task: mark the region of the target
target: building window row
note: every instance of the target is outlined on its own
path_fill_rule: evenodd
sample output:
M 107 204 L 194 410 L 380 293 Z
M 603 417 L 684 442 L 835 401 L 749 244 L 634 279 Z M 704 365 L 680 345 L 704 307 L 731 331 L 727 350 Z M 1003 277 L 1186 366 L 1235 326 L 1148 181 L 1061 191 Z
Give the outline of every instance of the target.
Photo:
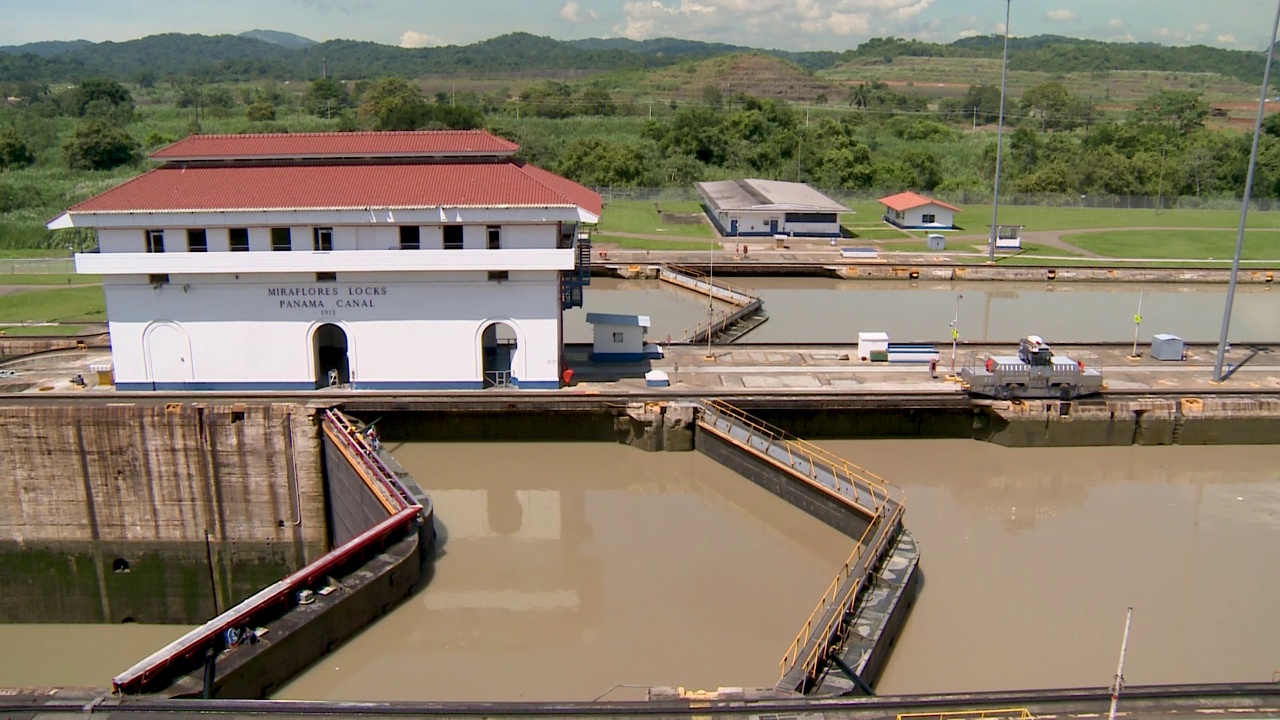
M 443 248 L 447 250 L 461 250 L 464 246 L 464 226 L 460 225 L 442 225 Z M 421 228 L 417 226 L 399 226 L 399 248 L 403 250 L 421 250 Z M 270 231 L 271 251 L 291 251 L 293 247 L 291 227 L 271 227 Z M 334 229 L 330 227 L 314 227 L 313 232 L 313 250 L 328 252 L 334 250 Z M 248 228 L 229 228 L 229 247 L 232 252 L 246 252 L 250 250 Z M 203 229 L 188 229 L 187 234 L 187 251 L 192 252 L 208 252 L 207 230 Z M 146 253 L 165 253 L 164 230 L 151 229 L 145 231 Z M 490 250 L 502 249 L 501 226 L 486 226 L 486 248 Z

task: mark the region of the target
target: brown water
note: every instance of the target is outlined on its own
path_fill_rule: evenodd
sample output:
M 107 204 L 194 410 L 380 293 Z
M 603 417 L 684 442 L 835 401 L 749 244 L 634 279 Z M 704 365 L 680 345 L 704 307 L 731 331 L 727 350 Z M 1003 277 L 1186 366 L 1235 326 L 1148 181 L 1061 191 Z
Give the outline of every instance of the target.
M 283 689 L 277 697 L 329 699 L 592 699 L 618 684 L 715 686 L 773 684 L 776 663 L 849 548 L 846 539 L 698 454 L 647 453 L 610 444 L 409 444 L 394 452 L 433 494 L 446 538 L 432 585 Z M 1280 660 L 1280 446 L 1050 449 L 1010 449 L 964 440 L 826 441 L 822 444 L 902 485 L 907 491 L 907 524 L 921 543 L 925 584 L 878 689 L 884 693 L 1108 685 L 1114 672 L 1127 605 L 1136 607 L 1125 675 L 1129 684 L 1269 680 Z M 136 626 L 0 626 L 0 685 L 106 684 L 111 676 L 176 636 L 183 629 Z M 636 697 L 623 687 L 608 698 Z
M 858 331 L 885 331 L 896 341 L 949 342 L 951 323 L 956 314 L 956 295 L 964 295 L 958 306 L 961 341 L 1015 342 L 1026 334 L 1039 334 L 1053 342 L 1122 342 L 1134 339 L 1133 317 L 1141 307 L 1140 341 L 1148 342 L 1154 333 L 1172 333 L 1190 341 L 1217 341 L 1227 292 L 1224 285 L 1061 283 L 847 281 L 818 278 L 739 278 L 729 281 L 759 293 L 770 319 L 743 339 L 751 343 L 848 343 L 856 341 Z M 650 341 L 682 336 L 683 331 L 706 319 L 706 299 L 661 282 L 596 279 L 586 291 L 586 308 L 565 313 L 566 342 L 591 342 L 591 327 L 585 323 L 585 311 L 651 315 Z M 1230 338 L 1234 341 L 1274 341 L 1280 324 L 1280 295 L 1269 286 L 1240 286 L 1234 306 Z
M 179 637 L 190 628 L 183 626 L 143 625 L 28 624 L 14 625 L 0 624 L 0 687 L 47 687 L 51 686 L 110 687 L 112 677 Z
M 1280 660 L 1280 447 L 1145 447 L 1017 450 L 963 440 L 909 441 L 828 441 L 821 444 L 900 483 L 906 490 L 906 523 L 921 544 L 925 585 L 877 690 L 892 693 L 1109 685 L 1115 672 L 1127 606 L 1135 606 L 1125 674 L 1128 684 L 1271 680 Z
M 850 540 L 697 453 L 651 454 L 613 444 L 414 444 L 392 448 L 398 460 L 429 489 L 442 527 L 443 551 L 430 586 L 277 693 L 277 698 L 487 700 L 579 699 L 637 697 L 617 684 L 667 685 L 706 688 L 728 685 L 770 685 L 777 680 L 780 657 L 852 548 Z

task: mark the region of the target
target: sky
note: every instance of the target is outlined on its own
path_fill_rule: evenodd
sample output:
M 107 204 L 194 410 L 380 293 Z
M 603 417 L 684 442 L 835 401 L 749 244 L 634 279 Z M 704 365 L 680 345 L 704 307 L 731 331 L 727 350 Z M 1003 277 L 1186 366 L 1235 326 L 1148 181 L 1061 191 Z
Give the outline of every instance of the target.
M 790 50 L 845 50 L 873 37 L 895 36 L 947 43 L 961 37 L 1003 32 L 1006 3 L 995 0 L 0 0 L 0 46 L 47 40 L 121 41 L 164 32 L 221 34 L 261 28 L 291 32 L 317 40 L 354 39 L 410 47 L 467 44 L 517 30 L 565 39 L 588 37 L 675 37 Z M 1053 34 L 1116 41 L 1149 41 L 1172 45 L 1201 44 L 1249 50 L 1265 50 L 1276 11 L 1275 0 L 1012 0 L 1010 31 L 1015 36 Z

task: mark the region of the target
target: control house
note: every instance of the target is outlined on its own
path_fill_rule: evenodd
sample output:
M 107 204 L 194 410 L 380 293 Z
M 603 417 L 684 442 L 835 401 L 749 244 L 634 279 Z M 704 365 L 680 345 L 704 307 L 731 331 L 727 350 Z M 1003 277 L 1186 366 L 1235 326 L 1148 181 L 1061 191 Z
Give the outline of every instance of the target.
M 516 144 L 482 131 L 419 131 L 192 136 L 152 154 L 164 165 L 75 206 L 49 224 L 49 228 L 90 227 L 97 231 L 98 252 L 76 255 L 77 272 L 103 275 L 116 385 L 119 390 L 308 390 L 333 386 L 364 390 L 480 389 L 495 386 L 550 390 L 561 385 L 563 309 L 582 306 L 583 286 L 589 282 L 590 230 L 601 214 L 601 196 L 580 185 L 516 159 Z

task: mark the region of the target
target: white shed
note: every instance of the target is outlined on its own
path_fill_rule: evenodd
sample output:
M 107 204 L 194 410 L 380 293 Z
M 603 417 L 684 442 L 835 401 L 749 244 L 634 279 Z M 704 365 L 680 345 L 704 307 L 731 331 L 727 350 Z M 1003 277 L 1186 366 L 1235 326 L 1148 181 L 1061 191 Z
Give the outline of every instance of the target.
M 858 332 L 858 359 L 865 361 L 871 359 L 872 352 L 882 352 L 887 354 L 889 346 L 889 334 L 882 332 Z
M 594 342 L 592 357 L 592 361 L 615 362 L 636 362 L 647 359 L 645 337 L 651 325 L 649 316 L 600 313 L 588 313 L 586 317 L 587 322 L 593 325 Z
M 954 214 L 962 211 L 958 207 L 911 192 L 904 192 L 883 198 L 878 201 L 886 208 L 884 220 L 898 227 L 910 229 L 955 229 Z
M 791 236 L 837 238 L 841 236 L 840 215 L 854 213 L 852 209 L 802 183 L 756 179 L 744 179 L 695 183 L 708 214 L 724 237 L 748 237 Z

